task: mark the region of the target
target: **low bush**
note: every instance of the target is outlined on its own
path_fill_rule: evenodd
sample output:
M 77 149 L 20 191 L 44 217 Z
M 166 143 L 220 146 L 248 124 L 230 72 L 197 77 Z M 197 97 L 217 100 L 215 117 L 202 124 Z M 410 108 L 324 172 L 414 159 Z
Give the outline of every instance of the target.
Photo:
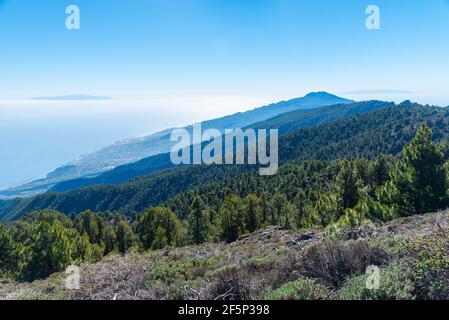
M 324 286 L 318 283 L 314 280 L 306 278 L 303 278 L 296 281 L 287 283 L 278 289 L 271 292 L 265 295 L 263 299 L 270 300 L 324 300 L 330 298 L 330 291 Z
M 391 259 L 390 253 L 381 248 L 370 245 L 367 241 L 361 240 L 344 244 L 331 241 L 325 241 L 309 247 L 300 254 L 299 265 L 299 269 L 301 274 L 306 277 L 317 279 L 326 285 L 335 288 L 340 288 L 349 277 L 365 273 L 368 266 L 373 265 L 380 267 L 387 265 Z
M 146 283 L 147 287 L 151 287 L 155 283 L 159 281 L 166 284 L 171 284 L 175 282 L 183 280 L 188 278 L 188 274 L 192 267 L 191 263 L 184 263 L 171 262 L 167 263 L 164 263 L 160 265 L 153 266 L 148 272 L 146 276 Z
M 140 290 L 145 290 L 145 275 L 146 271 L 145 262 L 141 255 L 133 254 L 129 254 L 124 256 L 113 255 L 106 258 L 100 263 L 81 266 L 81 290 L 76 290 L 70 291 L 70 298 L 77 300 L 109 300 L 134 299 Z
M 209 279 L 209 284 L 201 291 L 201 299 L 212 300 L 250 300 L 252 296 L 253 290 L 251 286 L 251 278 L 244 268 L 233 265 L 234 266 L 225 267 L 214 272 Z
M 411 272 L 412 279 L 414 283 L 414 293 L 418 299 L 441 300 L 445 300 L 449 299 L 449 238 L 446 236 L 432 236 L 430 237 L 420 237 L 412 241 L 399 243 L 397 247 L 397 254 L 407 265 Z
M 257 255 L 250 258 L 245 261 L 245 267 L 251 272 L 268 272 L 273 269 L 274 266 L 279 256 L 275 254 L 270 254 L 268 255 Z
M 413 295 L 414 287 L 408 270 L 396 266 L 392 266 L 380 271 L 379 285 L 379 289 L 368 289 L 367 283 L 368 277 L 366 274 L 354 277 L 348 280 L 340 290 L 338 293 L 338 297 L 343 300 L 414 300 L 415 296 Z

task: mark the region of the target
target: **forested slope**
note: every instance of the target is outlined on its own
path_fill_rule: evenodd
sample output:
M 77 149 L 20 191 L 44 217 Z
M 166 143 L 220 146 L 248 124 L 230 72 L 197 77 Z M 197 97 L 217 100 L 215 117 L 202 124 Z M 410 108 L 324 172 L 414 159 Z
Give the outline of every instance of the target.
M 433 131 L 435 140 L 447 139 L 449 135 L 449 111 L 443 108 L 427 106 L 405 104 L 349 117 L 337 121 L 299 130 L 280 138 L 279 145 L 281 163 L 311 159 L 327 160 L 360 157 L 372 158 L 380 154 L 398 154 L 406 143 L 410 141 L 420 124 L 427 124 Z M 117 186 L 94 186 L 63 193 L 47 193 L 30 199 L 24 200 L 6 215 L 5 219 L 14 219 L 32 211 L 47 208 L 58 210 L 67 214 L 80 212 L 87 209 L 98 211 L 117 211 L 124 214 L 130 214 L 161 203 L 191 188 L 224 179 L 257 168 L 245 166 L 213 166 L 209 167 L 195 166 L 196 167 L 179 168 L 139 178 Z
M 277 117 L 261 122 L 255 124 L 245 128 L 264 129 L 279 129 L 280 135 L 285 134 L 301 128 L 310 127 L 344 118 L 348 116 L 360 113 L 368 112 L 387 107 L 391 107 L 395 103 L 379 101 L 365 101 L 367 102 L 348 103 L 329 106 L 308 110 L 299 110 L 287 113 Z M 112 170 L 92 178 L 82 178 L 65 181 L 57 184 L 48 191 L 63 192 L 93 185 L 108 184 L 116 184 L 128 181 L 134 178 L 150 174 L 173 167 L 169 154 L 165 153 L 143 159 L 137 162 L 120 166 Z
M 148 136 L 120 141 L 92 153 L 84 155 L 80 158 L 49 173 L 46 178 L 37 180 L 5 190 L 0 190 L 0 197 L 9 197 L 33 195 L 47 191 L 56 184 L 65 181 L 76 179 L 56 191 L 65 191 L 89 185 L 104 183 L 116 183 L 123 182 L 135 177 L 151 173 L 172 165 L 169 161 L 161 162 L 159 157 L 139 163 L 135 166 L 125 167 L 91 182 L 89 179 L 118 166 L 136 162 L 146 157 L 156 156 L 169 152 L 176 142 L 170 141 L 171 128 Z M 284 113 L 300 110 L 308 110 L 321 107 L 339 104 L 341 105 L 354 103 L 354 101 L 343 98 L 324 92 L 312 92 L 303 97 L 271 104 L 251 110 L 201 122 L 203 130 L 210 129 L 215 129 L 222 132 L 229 128 L 243 128 L 258 122 L 266 120 Z M 192 133 L 193 125 L 183 128 Z M 142 165 L 147 166 L 146 170 L 142 170 Z

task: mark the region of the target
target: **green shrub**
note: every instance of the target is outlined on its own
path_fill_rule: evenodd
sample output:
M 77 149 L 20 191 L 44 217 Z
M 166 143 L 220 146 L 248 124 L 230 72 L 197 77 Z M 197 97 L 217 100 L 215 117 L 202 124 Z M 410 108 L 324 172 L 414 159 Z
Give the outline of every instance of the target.
M 274 265 L 279 258 L 279 256 L 275 254 L 271 254 L 267 255 L 259 255 L 253 256 L 245 261 L 244 264 L 246 268 L 250 271 L 256 272 L 261 271 L 259 272 L 268 271 L 272 269 L 273 269 Z
M 202 283 L 202 279 L 198 278 L 197 279 L 180 282 L 173 283 L 166 288 L 166 292 L 162 298 L 164 300 L 194 300 L 198 298 L 199 292 L 199 288 Z
M 151 287 L 154 283 L 159 281 L 167 284 L 171 284 L 177 281 L 187 279 L 188 271 L 192 268 L 191 264 L 171 262 L 163 264 L 154 266 L 148 273 L 146 279 L 147 286 Z
M 330 295 L 330 291 L 324 286 L 320 284 L 317 284 L 313 279 L 303 278 L 296 281 L 287 283 L 278 289 L 269 293 L 264 296 L 264 299 L 269 300 L 321 300 L 328 299 Z
M 442 236 L 432 236 L 430 237 L 420 237 L 412 241 L 404 243 L 400 243 L 397 247 L 397 253 L 407 264 L 410 269 L 415 288 L 414 293 L 418 299 L 441 300 L 445 300 L 449 299 L 449 238 Z
M 339 298 L 343 300 L 414 300 L 413 292 L 414 288 L 412 280 L 411 281 L 409 271 L 405 269 L 401 269 L 396 266 L 392 266 L 385 269 L 382 269 L 380 273 L 380 285 L 379 289 L 368 289 L 366 283 L 367 283 L 368 275 L 362 275 L 349 279 L 341 289 L 338 294 Z

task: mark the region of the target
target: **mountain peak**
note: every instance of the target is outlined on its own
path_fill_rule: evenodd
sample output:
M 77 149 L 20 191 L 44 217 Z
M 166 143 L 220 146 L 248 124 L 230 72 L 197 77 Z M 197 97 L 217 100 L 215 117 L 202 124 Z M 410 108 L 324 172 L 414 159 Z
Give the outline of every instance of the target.
M 409 101 L 411 100 L 406 100 L 402 102 L 398 105 L 400 105 L 405 107 L 409 107 L 413 105 L 413 102 Z
M 337 96 L 324 91 L 320 91 L 316 92 L 313 92 L 309 93 L 304 97 L 309 98 L 313 97 L 316 98 L 325 98 L 329 97 L 338 98 Z
M 306 101 L 310 103 L 314 103 L 319 102 L 323 104 L 321 105 L 331 105 L 342 104 L 353 103 L 356 101 L 347 99 L 335 95 L 324 91 L 319 91 L 315 92 L 311 92 L 302 98 L 296 99 L 302 101 Z

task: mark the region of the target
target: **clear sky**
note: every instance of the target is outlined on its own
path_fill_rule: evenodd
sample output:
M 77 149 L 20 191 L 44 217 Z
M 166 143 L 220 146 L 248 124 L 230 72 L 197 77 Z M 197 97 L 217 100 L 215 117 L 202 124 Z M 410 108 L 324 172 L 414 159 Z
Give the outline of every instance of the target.
M 395 100 L 410 98 L 419 102 L 449 105 L 449 91 L 447 87 L 449 70 L 449 0 L 342 0 L 111 0 L 0 0 L 0 101 L 23 100 L 31 97 L 71 94 L 88 94 L 110 96 L 122 101 L 139 99 L 169 105 L 187 101 L 193 105 L 224 105 L 229 102 L 235 109 L 257 106 L 259 102 L 268 102 L 302 95 L 310 91 L 323 90 L 361 100 L 372 98 Z M 365 28 L 365 8 L 372 3 L 380 7 L 381 13 L 381 30 L 371 32 Z M 81 13 L 81 30 L 69 31 L 65 28 L 65 8 L 71 4 L 79 5 Z

